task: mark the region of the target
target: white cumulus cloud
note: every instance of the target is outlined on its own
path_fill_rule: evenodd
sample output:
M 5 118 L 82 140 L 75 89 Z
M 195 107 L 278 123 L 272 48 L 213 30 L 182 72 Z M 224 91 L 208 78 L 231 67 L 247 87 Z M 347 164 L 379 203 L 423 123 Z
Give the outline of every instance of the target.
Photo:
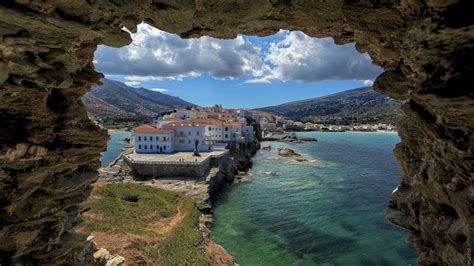
M 109 75 L 125 75 L 126 84 L 133 86 L 140 86 L 142 82 L 154 80 L 181 80 L 187 77 L 197 77 L 205 73 L 217 79 L 231 79 L 244 76 L 247 83 L 269 83 L 273 80 L 290 80 L 304 82 L 315 82 L 325 80 L 360 80 L 366 85 L 382 72 L 381 68 L 372 64 L 368 54 L 361 54 L 356 51 L 354 44 L 336 45 L 331 38 L 312 38 L 301 32 L 280 31 L 272 41 L 260 42 L 253 42 L 241 35 L 232 40 L 222 40 L 209 37 L 205 37 L 190 39 L 182 39 L 177 35 L 164 32 L 145 24 L 139 24 L 137 33 L 132 34 L 133 42 L 129 46 L 120 48 L 113 48 L 101 46 L 97 49 L 94 60 L 97 70 Z
M 294 80 L 304 82 L 313 82 L 325 80 L 361 80 L 372 79 L 381 73 L 381 68 L 373 65 L 368 54 L 361 54 L 356 51 L 354 44 L 336 45 L 332 38 L 312 38 L 301 32 L 288 32 L 284 39 L 277 42 L 271 43 L 268 54 L 265 58 L 265 62 L 273 66 L 271 72 L 266 79 L 271 79 Z
M 168 90 L 169 89 L 159 88 L 148 88 L 148 90 L 159 92 L 167 92 Z
M 374 83 L 374 81 L 372 80 L 363 80 L 363 84 L 367 86 L 372 86 Z
M 104 46 L 99 46 L 95 55 L 96 66 L 97 70 L 110 75 L 123 75 L 141 77 L 152 77 L 148 80 L 180 80 L 186 77 L 194 77 L 206 73 L 216 78 L 238 77 L 244 75 L 254 76 L 254 72 L 259 72 L 265 66 L 260 56 L 260 48 L 244 40 L 241 36 L 232 40 L 221 40 L 208 37 L 203 37 L 196 39 L 182 39 L 177 35 L 164 32 L 145 24 L 139 24 L 137 33 L 132 34 L 133 42 L 128 46 L 116 49 Z

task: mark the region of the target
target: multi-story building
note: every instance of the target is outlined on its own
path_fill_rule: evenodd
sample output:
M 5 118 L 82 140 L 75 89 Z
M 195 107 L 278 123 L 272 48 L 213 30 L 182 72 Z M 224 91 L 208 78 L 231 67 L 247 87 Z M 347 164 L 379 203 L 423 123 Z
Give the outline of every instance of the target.
M 149 124 L 145 124 L 132 129 L 132 136 L 133 136 L 131 140 L 136 152 L 141 153 L 171 153 L 175 151 L 174 143 L 175 133 L 173 130 L 168 130 L 157 128 Z
M 162 125 L 162 129 L 170 130 L 174 132 L 175 146 L 174 151 L 192 151 L 196 148 L 201 151 L 210 151 L 212 144 L 211 142 L 206 142 L 206 138 L 205 131 L 206 124 L 190 120 L 183 120 L 181 121 L 171 121 Z
M 253 141 L 255 137 L 255 133 L 252 126 L 247 125 L 247 117 L 252 114 L 246 110 L 240 109 L 236 111 L 222 108 L 222 105 L 216 105 L 210 108 L 200 108 L 180 109 L 173 113 L 157 119 L 153 121 L 153 125 L 143 125 L 133 129 L 132 139 L 135 146 L 135 151 L 139 153 L 167 153 L 187 151 L 192 151 L 197 148 L 200 151 L 210 151 L 219 146 L 221 148 L 230 142 L 237 143 L 247 143 Z
M 252 112 L 248 111 L 250 110 L 242 109 L 239 109 L 235 110 L 235 113 L 236 117 L 242 118 L 243 116 L 243 118 L 252 119 L 253 115 L 252 117 Z
M 240 122 L 230 122 L 223 120 L 209 118 L 179 119 L 170 117 L 166 119 L 162 118 L 156 119 L 153 125 L 142 125 L 133 129 L 132 134 L 132 141 L 135 146 L 136 153 L 167 153 L 188 151 L 192 151 L 197 148 L 198 151 L 210 151 L 217 147 L 221 148 L 227 143 L 233 142 L 237 143 L 250 142 L 254 140 L 254 134 L 253 127 Z
M 175 114 L 176 118 L 183 119 L 188 119 L 193 118 L 193 111 L 190 109 L 178 109 Z

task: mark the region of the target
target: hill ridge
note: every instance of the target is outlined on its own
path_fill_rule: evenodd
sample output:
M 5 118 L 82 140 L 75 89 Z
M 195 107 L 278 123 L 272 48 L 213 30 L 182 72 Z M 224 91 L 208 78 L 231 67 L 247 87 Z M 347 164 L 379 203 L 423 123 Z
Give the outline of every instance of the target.
M 148 120 L 157 116 L 162 112 L 194 105 L 178 97 L 169 95 L 159 92 L 150 90 L 142 87 L 136 88 L 128 86 L 121 82 L 104 78 L 101 80 L 102 84 L 94 86 L 91 89 L 82 99 L 90 116 L 92 116 L 98 120 L 107 123 L 121 121 L 121 122 L 132 121 L 139 121 Z
M 318 97 L 308 99 L 293 101 L 273 106 L 258 108 L 260 110 L 277 114 L 292 119 L 330 124 L 345 124 L 368 123 L 378 123 L 395 124 L 401 118 L 402 114 L 400 108 L 401 102 L 394 100 L 375 91 L 370 87 L 361 87 Z

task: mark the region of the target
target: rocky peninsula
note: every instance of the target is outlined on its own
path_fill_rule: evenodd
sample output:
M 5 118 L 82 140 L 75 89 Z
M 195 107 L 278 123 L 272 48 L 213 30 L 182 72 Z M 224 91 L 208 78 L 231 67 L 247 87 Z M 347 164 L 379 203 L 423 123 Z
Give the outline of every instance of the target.
M 234 259 L 226 252 L 224 248 L 212 241 L 210 237 L 210 227 L 213 221 L 213 201 L 216 195 L 221 192 L 224 187 L 247 178 L 247 172 L 252 166 L 251 158 L 260 148 L 260 142 L 254 141 L 237 149 L 231 149 L 227 158 L 217 165 L 210 168 L 208 172 L 203 176 L 198 178 L 186 177 L 152 178 L 139 176 L 124 162 L 122 158 L 128 151 L 123 152 L 105 168 L 101 169 L 101 180 L 110 183 L 139 184 L 169 191 L 176 192 L 191 198 L 194 200 L 196 208 L 200 212 L 198 229 L 201 235 L 202 241 L 201 240 L 202 249 L 211 265 L 234 265 Z

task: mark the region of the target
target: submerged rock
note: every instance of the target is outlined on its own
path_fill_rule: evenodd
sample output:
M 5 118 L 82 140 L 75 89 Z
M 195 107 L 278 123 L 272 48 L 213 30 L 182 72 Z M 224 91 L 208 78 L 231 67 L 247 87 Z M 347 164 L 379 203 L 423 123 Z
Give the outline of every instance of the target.
M 264 146 L 260 149 L 267 151 L 271 151 L 271 149 L 272 149 L 270 145 L 268 146 Z
M 278 155 L 285 157 L 289 157 L 300 156 L 302 155 L 296 152 L 292 149 L 288 148 L 279 148 L 278 151 Z
M 305 158 L 295 158 L 293 159 L 299 162 L 308 162 L 309 160 Z
M 266 172 L 261 172 L 262 175 L 267 176 L 275 176 L 279 175 L 275 172 L 271 171 L 264 171 Z

